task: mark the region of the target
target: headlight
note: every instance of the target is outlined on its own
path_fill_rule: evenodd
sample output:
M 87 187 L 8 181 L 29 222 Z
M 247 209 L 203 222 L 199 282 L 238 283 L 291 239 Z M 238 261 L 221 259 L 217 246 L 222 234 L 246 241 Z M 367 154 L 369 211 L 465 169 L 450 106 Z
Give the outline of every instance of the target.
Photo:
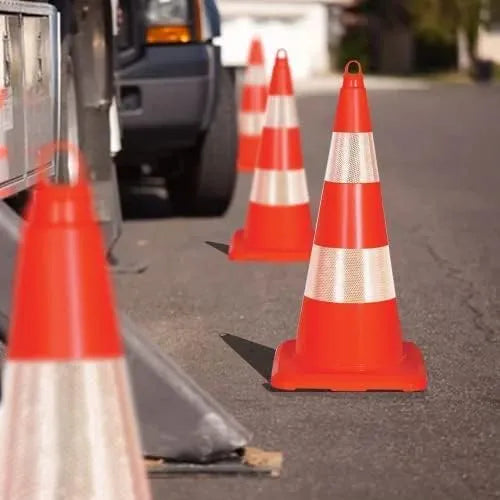
M 198 11 L 196 7 L 198 0 L 149 0 L 146 13 L 147 31 L 147 42 L 151 44 L 166 43 L 184 43 L 192 41 L 197 33 L 193 33 L 193 29 Z
M 189 21 L 189 9 L 187 0 L 150 0 L 146 15 L 146 20 L 149 25 L 187 25 Z

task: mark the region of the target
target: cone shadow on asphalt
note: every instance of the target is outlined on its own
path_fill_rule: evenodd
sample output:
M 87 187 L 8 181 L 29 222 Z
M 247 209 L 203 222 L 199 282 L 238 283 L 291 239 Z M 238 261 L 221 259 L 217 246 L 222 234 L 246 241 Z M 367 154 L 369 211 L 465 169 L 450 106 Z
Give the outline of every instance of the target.
M 315 394 L 321 397 L 327 396 L 331 397 L 334 396 L 346 399 L 358 399 L 369 392 L 372 399 L 392 400 L 395 396 L 399 398 L 404 394 L 407 398 L 416 399 L 425 399 L 425 393 L 414 392 L 402 393 L 400 390 L 389 391 L 385 390 L 382 392 L 376 390 L 356 393 L 340 391 L 332 391 L 325 389 L 300 389 L 292 391 L 283 391 L 278 389 L 274 389 L 270 384 L 271 374 L 275 350 L 269 347 L 231 334 L 222 334 L 221 339 L 247 363 L 266 380 L 261 386 L 269 392 L 286 396 L 291 396 L 299 394 L 307 394 L 311 395 Z
M 220 336 L 224 342 L 230 347 L 245 361 L 264 378 L 268 381 L 270 380 L 274 354 L 274 349 L 245 339 L 231 334 L 224 334 Z
M 282 391 L 271 387 L 270 382 L 271 374 L 275 351 L 274 349 L 245 339 L 231 334 L 224 334 L 220 336 L 224 342 L 230 347 L 246 362 L 266 380 L 261 386 L 269 392 L 287 395 L 292 395 L 298 393 L 319 393 L 324 395 L 326 391 L 322 389 L 305 389 L 293 391 Z
M 229 251 L 229 245 L 227 244 L 209 241 L 205 241 L 206 244 L 223 253 L 227 255 Z

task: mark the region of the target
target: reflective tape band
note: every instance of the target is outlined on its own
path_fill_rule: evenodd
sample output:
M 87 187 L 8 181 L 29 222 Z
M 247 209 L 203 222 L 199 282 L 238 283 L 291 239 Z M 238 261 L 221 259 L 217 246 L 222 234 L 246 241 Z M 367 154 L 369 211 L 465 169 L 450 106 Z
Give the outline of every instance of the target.
M 51 499 L 87 499 L 91 498 L 133 500 L 150 498 L 132 399 L 124 359 L 114 361 L 102 360 L 64 362 L 60 360 L 54 361 L 17 362 L 7 361 L 3 380 L 2 415 L 0 422 L 0 498 Z
M 250 201 L 258 204 L 272 206 L 289 206 L 305 204 L 309 202 L 309 198 L 305 173 L 305 169 L 281 171 L 257 168 L 254 173 L 252 188 L 250 197 Z
M 305 289 L 305 296 L 315 300 L 336 303 L 367 303 L 384 301 L 395 298 L 395 292 L 389 248 L 388 246 L 365 249 L 344 249 L 324 247 L 314 244 L 312 250 Z
M 332 136 L 326 171 L 325 180 L 338 183 L 362 183 L 379 182 L 379 177 L 374 142 L 372 133 L 352 133 L 334 132 Z
M 260 136 L 263 126 L 265 114 L 264 113 L 250 112 L 243 112 L 239 114 L 239 132 L 242 134 L 257 136 Z
M 267 109 L 265 122 L 265 126 L 273 128 L 294 128 L 298 127 L 298 119 L 296 109 L 295 101 L 293 96 L 281 96 L 269 95 L 267 102 Z
M 266 85 L 267 87 L 267 83 L 266 72 L 264 66 L 258 65 L 249 65 L 246 69 L 244 76 L 244 85 Z

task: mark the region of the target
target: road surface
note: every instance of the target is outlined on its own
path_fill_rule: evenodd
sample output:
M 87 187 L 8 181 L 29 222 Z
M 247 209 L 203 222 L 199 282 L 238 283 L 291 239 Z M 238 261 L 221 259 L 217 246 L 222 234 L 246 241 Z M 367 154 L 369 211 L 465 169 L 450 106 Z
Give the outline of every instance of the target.
M 116 276 L 118 299 L 131 316 L 150 330 L 151 338 L 254 433 L 253 445 L 284 452 L 284 469 L 280 479 L 228 477 L 174 478 L 152 481 L 155 499 L 270 499 L 274 500 L 353 499 L 500 499 L 500 261 L 500 88 L 438 86 L 429 91 L 372 91 L 370 99 L 396 286 L 405 336 L 418 344 L 424 353 L 429 376 L 429 390 L 423 394 L 383 393 L 348 394 L 270 392 L 266 385 L 275 345 L 294 336 L 308 265 L 232 264 L 225 254 L 205 242 L 227 244 L 233 231 L 243 223 L 251 177 L 240 176 L 234 202 L 227 216 L 221 219 L 164 219 L 164 202 L 157 191 L 124 196 L 124 208 L 129 218 L 118 254 L 125 259 L 145 258 L 151 265 L 142 276 Z M 299 99 L 305 161 L 314 214 L 318 205 L 326 161 L 336 95 L 305 96 Z

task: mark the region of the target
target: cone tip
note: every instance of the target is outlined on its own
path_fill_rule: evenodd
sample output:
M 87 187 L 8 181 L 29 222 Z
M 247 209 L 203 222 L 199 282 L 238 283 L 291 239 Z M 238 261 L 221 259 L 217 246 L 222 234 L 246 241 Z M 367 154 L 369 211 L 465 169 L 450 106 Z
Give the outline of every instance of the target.
M 86 224 L 91 221 L 95 221 L 94 209 L 92 203 L 90 186 L 86 175 L 87 167 L 81 151 L 74 144 L 64 141 L 58 141 L 42 146 L 37 152 L 37 163 L 38 167 L 35 179 L 35 185 L 25 220 L 32 224 L 53 225 L 72 226 L 82 224 Z M 74 158 L 78 168 L 76 179 L 72 179 L 68 182 L 57 182 L 44 167 L 51 162 L 57 153 L 66 153 Z
M 362 67 L 361 63 L 357 60 L 352 59 L 348 61 L 345 66 L 344 70 L 343 81 L 343 87 L 347 87 L 364 88 L 364 81 Z M 356 72 L 351 71 L 354 65 L 356 69 Z
M 279 48 L 276 54 L 276 59 L 279 60 L 287 60 L 288 58 L 287 51 L 283 48 Z
M 284 48 L 280 48 L 276 53 L 275 62 L 272 74 L 269 90 L 269 95 L 293 95 L 293 87 L 290 69 L 288 63 L 288 57 L 287 52 Z
M 362 74 L 362 67 L 361 63 L 357 60 L 353 59 L 354 60 L 349 60 L 346 64 L 344 69 L 344 73 L 347 73 L 352 74 L 353 72 L 349 70 L 351 69 L 352 65 L 355 65 L 357 70 L 355 74 Z
M 338 102 L 333 127 L 333 132 L 347 132 L 351 133 L 372 132 L 372 127 L 368 103 L 361 64 L 356 60 L 349 60 L 345 66 L 343 77 L 343 83 Z
M 251 41 L 250 47 L 250 51 L 248 61 L 249 64 L 256 65 L 260 65 L 264 64 L 264 58 L 262 44 L 260 37 L 254 36 Z

